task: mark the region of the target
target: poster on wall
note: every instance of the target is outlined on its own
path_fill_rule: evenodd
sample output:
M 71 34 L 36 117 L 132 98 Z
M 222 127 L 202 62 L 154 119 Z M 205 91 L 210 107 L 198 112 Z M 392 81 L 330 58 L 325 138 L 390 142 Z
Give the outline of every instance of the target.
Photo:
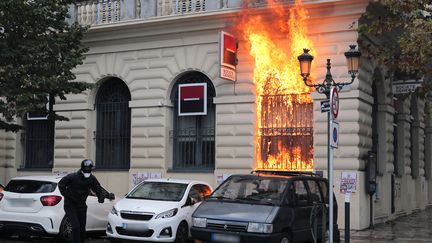
M 135 172 L 131 174 L 131 187 L 133 187 L 144 181 L 148 179 L 159 178 L 161 178 L 161 172 L 149 172 L 143 171 L 141 172 Z
M 349 193 L 355 193 L 357 188 L 356 189 L 357 179 L 357 173 L 354 171 L 343 171 L 342 170 L 341 175 L 340 191 L 342 194 Z

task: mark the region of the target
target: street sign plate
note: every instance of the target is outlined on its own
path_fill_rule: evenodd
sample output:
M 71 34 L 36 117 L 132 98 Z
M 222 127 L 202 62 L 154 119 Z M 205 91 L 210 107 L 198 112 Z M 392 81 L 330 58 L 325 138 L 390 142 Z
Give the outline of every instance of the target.
M 392 88 L 393 94 L 400 94 L 411 93 L 415 91 L 418 86 L 419 88 L 422 84 L 423 80 L 408 80 L 404 81 L 394 81 L 392 84 Z
M 330 101 L 328 100 L 324 100 L 322 101 L 321 102 L 321 111 L 322 113 L 327 112 L 331 111 L 330 110 Z

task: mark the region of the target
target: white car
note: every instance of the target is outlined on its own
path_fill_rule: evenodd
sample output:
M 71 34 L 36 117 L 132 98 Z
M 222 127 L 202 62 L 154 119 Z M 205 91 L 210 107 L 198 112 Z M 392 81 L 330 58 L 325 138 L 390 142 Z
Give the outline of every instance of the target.
M 15 234 L 23 236 L 40 235 L 51 235 L 59 237 L 63 241 L 70 241 L 72 228 L 69 220 L 65 217 L 65 213 L 63 207 L 64 200 L 59 190 L 57 185 L 61 178 L 57 176 L 27 176 L 13 178 L 6 186 L 3 192 L 0 193 L 0 235 L 5 236 L 9 236 Z M 98 203 L 97 197 L 90 195 L 87 199 L 87 216 L 86 231 L 105 231 L 107 222 L 107 217 L 116 200 L 110 201 L 107 198 L 103 204 Z
M 212 187 L 206 183 L 201 181 L 197 181 L 176 179 L 150 179 L 141 183 L 135 187 L 122 199 L 116 203 L 108 217 L 108 223 L 106 233 L 113 243 L 123 240 L 139 240 L 157 242 L 172 242 L 185 243 L 190 236 L 190 228 L 192 225 L 192 220 L 191 216 L 202 200 L 204 198 L 210 195 L 212 191 Z

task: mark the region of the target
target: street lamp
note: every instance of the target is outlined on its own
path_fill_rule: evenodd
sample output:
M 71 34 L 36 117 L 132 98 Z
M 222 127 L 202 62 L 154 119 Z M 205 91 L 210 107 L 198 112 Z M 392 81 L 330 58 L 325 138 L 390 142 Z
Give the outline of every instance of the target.
M 347 60 L 348 72 L 351 76 L 351 80 L 347 82 L 339 82 L 337 83 L 333 80 L 331 72 L 331 66 L 330 59 L 327 59 L 327 65 L 326 63 L 327 72 L 324 80 L 320 83 L 312 83 L 309 78 L 311 69 L 311 65 L 314 58 L 310 53 L 308 49 L 303 49 L 304 53 L 297 57 L 300 64 L 300 73 L 306 86 L 315 88 L 318 93 L 325 94 L 331 108 L 333 109 L 333 101 L 330 101 L 330 92 L 334 86 L 337 90 L 341 90 L 343 86 L 352 84 L 358 72 L 359 66 L 359 61 L 361 54 L 356 48 L 356 45 L 349 45 L 350 49 L 346 52 L 344 54 Z M 329 199 L 329 242 L 333 243 L 333 195 L 333 150 L 330 145 L 331 144 L 330 131 L 331 124 L 334 122 L 334 118 L 330 116 L 330 111 L 327 115 L 328 119 L 327 133 L 328 149 L 328 153 L 327 155 L 328 163 Z M 345 238 L 346 242 L 349 242 L 349 202 L 345 207 L 347 212 L 345 216 Z
M 319 93 L 326 94 L 327 98 L 330 98 L 330 90 L 332 86 L 336 86 L 340 90 L 343 86 L 352 84 L 358 72 L 359 66 L 359 61 L 361 54 L 357 49 L 356 51 L 356 45 L 349 45 L 350 49 L 346 52 L 344 54 L 347 60 L 348 72 L 351 76 L 351 81 L 347 82 L 336 83 L 333 79 L 330 71 L 331 67 L 330 59 L 327 59 L 327 71 L 326 76 L 322 83 L 310 83 L 311 80 L 309 79 L 311 68 L 312 60 L 315 58 L 310 54 L 308 49 L 303 49 L 304 53 L 297 57 L 300 64 L 300 72 L 304 82 L 307 86 L 315 88 Z

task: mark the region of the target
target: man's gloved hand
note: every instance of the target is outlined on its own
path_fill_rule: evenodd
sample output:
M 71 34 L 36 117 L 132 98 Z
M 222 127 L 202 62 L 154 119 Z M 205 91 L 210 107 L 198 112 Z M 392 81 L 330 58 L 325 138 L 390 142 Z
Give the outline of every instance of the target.
M 104 203 L 104 198 L 102 197 L 98 197 L 98 202 L 100 203 Z
M 112 201 L 113 199 L 114 201 L 115 197 L 114 193 L 109 193 L 108 195 L 108 199 Z

